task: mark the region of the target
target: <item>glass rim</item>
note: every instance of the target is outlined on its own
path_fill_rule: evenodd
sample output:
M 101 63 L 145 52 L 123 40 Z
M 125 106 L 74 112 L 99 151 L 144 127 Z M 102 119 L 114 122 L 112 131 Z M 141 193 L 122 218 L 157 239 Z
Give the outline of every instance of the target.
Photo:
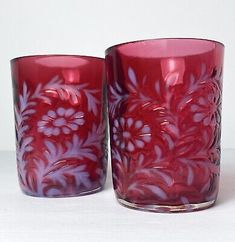
M 24 59 L 32 58 L 49 57 L 67 57 L 82 58 L 93 59 L 100 60 L 104 61 L 105 59 L 101 57 L 95 56 L 85 55 L 69 54 L 33 54 L 31 55 L 26 55 L 15 57 L 11 59 L 10 58 L 10 62 L 13 62 L 17 60 Z
M 154 41 L 163 40 L 194 40 L 198 41 L 207 42 L 213 43 L 219 45 L 223 48 L 226 46 L 221 42 L 216 40 L 204 38 L 190 37 L 168 37 L 166 38 L 157 38 L 143 39 L 130 41 L 117 44 L 113 45 L 109 47 L 105 50 L 105 55 L 108 55 L 113 49 L 117 49 L 119 47 L 131 44 L 139 43 L 144 42 Z

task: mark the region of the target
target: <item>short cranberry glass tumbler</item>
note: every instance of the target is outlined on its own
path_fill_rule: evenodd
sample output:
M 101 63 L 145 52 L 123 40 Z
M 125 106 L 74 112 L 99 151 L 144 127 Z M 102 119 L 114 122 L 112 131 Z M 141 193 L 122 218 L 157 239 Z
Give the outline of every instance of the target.
M 200 210 L 210 207 L 215 203 L 218 191 L 220 167 L 221 105 L 223 58 L 224 48 L 223 44 L 213 40 L 177 38 L 178 39 L 157 39 L 132 42 L 116 45 L 106 50 L 106 72 L 108 84 L 108 98 L 113 180 L 115 192 L 118 200 L 122 205 L 132 208 L 160 212 L 178 212 Z
M 107 153 L 106 142 L 106 129 L 104 87 L 103 81 L 104 67 L 104 59 L 94 57 L 70 55 L 40 55 L 36 56 L 29 56 L 16 58 L 11 61 L 11 65 L 14 99 L 16 139 L 17 164 L 20 187 L 25 194 L 40 197 L 59 197 L 76 196 L 88 194 L 101 190 L 104 185 L 106 174 Z

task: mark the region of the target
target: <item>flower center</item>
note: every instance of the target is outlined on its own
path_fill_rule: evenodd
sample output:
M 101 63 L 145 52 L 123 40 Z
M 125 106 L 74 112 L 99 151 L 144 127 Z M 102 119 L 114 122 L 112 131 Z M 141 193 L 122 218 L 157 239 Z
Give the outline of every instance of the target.
M 65 125 L 66 125 L 66 120 L 63 118 L 58 118 L 53 121 L 53 125 L 57 127 L 61 127 Z
M 126 138 L 130 138 L 131 137 L 131 133 L 128 131 L 124 131 L 123 133 L 123 137 Z

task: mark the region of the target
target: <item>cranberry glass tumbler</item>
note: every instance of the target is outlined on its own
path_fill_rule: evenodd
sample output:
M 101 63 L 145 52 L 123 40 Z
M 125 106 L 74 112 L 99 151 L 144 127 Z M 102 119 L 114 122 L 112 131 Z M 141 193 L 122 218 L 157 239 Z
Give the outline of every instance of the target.
M 20 57 L 12 60 L 11 63 L 14 97 L 14 104 L 16 133 L 17 163 L 20 186 L 24 193 L 34 196 L 47 197 L 61 197 L 83 195 L 95 192 L 101 190 L 105 182 L 106 170 L 106 135 L 105 108 L 103 94 L 104 87 L 103 82 L 103 74 L 104 60 L 100 58 L 80 56 L 58 55 L 46 55 L 44 56 L 36 56 Z
M 113 179 L 114 187 L 118 201 L 125 206 L 140 209 L 161 212 L 174 212 L 200 210 L 213 205 L 217 196 L 219 179 L 221 103 L 223 59 L 224 45 L 215 41 L 196 39 L 156 39 L 126 43 L 109 48 L 106 53 L 107 81 L 108 79 L 109 118 L 111 138 Z

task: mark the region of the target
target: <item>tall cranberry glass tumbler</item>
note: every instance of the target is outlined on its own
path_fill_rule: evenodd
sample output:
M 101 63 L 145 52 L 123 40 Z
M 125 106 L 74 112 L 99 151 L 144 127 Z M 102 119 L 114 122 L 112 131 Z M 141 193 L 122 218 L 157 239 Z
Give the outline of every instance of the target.
M 121 204 L 128 207 L 159 212 L 174 212 L 199 210 L 212 206 L 215 202 L 217 197 L 219 181 L 220 163 L 221 109 L 222 78 L 224 45 L 215 41 L 199 39 L 156 39 L 125 43 L 111 47 L 106 52 L 106 59 L 108 90 L 109 118 L 111 139 L 113 179 L 115 192 L 118 200 Z
M 104 88 L 103 82 L 104 64 L 104 60 L 100 58 L 82 56 L 58 55 L 43 55 L 41 56 L 31 56 L 15 58 L 11 62 L 14 98 L 15 123 L 16 135 L 17 163 L 20 187 L 25 194 L 42 197 L 60 197 L 84 195 L 98 191 L 102 189 L 104 185 L 106 174 L 106 157 L 107 159 L 106 144 L 105 101 L 103 92 Z

